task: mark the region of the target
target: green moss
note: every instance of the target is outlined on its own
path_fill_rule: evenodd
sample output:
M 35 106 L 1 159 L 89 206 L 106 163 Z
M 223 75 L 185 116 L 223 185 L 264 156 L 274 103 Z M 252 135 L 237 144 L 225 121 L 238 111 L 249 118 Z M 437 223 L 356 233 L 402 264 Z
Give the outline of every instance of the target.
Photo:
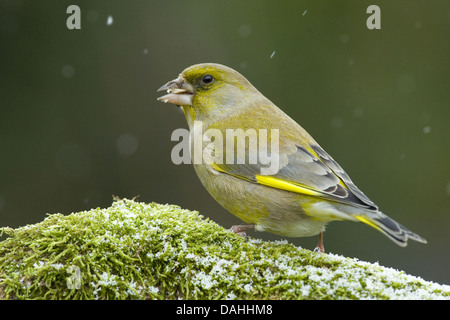
M 284 241 L 266 242 L 256 239 L 246 241 L 193 211 L 185 210 L 173 205 L 147 204 L 124 199 L 115 201 L 110 208 L 102 209 L 98 208 L 69 215 L 53 214 L 40 223 L 19 228 L 0 228 L 1 232 L 9 237 L 0 243 L 0 299 L 7 299 L 450 299 L 450 287 L 437 284 L 388 268 L 331 254 L 320 254 L 297 247 Z

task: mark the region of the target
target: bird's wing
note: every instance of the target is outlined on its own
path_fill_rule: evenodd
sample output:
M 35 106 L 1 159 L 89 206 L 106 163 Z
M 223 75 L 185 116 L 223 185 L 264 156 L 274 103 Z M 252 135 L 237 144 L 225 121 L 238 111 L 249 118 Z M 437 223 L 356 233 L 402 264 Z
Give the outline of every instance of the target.
M 378 210 L 377 206 L 365 195 L 359 190 L 346 173 L 334 159 L 329 155 L 315 142 L 307 145 L 302 140 L 302 143 L 286 142 L 293 144 L 287 149 L 294 150 L 288 153 L 280 152 L 279 156 L 280 160 L 280 165 L 278 171 L 272 174 L 264 174 L 262 169 L 266 166 L 259 163 L 255 164 L 229 164 L 225 163 L 221 164 L 213 163 L 211 165 L 213 169 L 221 173 L 228 174 L 241 179 L 279 189 L 342 203 L 363 208 L 369 210 L 374 211 Z M 249 149 L 246 149 L 246 156 L 248 160 Z

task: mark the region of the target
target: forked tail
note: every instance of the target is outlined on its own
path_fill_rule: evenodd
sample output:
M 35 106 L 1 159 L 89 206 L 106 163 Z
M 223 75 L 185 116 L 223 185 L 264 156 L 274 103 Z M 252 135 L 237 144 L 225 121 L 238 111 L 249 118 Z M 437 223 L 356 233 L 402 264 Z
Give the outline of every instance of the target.
M 386 235 L 390 239 L 400 246 L 403 247 L 407 246 L 408 238 L 422 243 L 428 243 L 425 239 L 418 235 L 414 233 L 402 225 L 382 213 L 379 211 L 373 214 L 361 215 L 355 215 L 354 217 L 360 221 L 376 229 Z

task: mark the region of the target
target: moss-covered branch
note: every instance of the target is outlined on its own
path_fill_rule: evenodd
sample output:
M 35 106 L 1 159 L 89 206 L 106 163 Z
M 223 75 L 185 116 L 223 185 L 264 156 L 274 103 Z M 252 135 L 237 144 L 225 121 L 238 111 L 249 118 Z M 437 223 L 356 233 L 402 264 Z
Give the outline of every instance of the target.
M 225 299 L 450 299 L 450 287 L 437 284 L 385 267 L 330 254 L 322 254 L 299 248 L 286 242 L 267 242 L 251 239 L 248 242 L 195 212 L 182 209 L 172 205 L 148 204 L 125 199 L 115 201 L 110 208 L 103 209 L 99 208 L 66 216 L 61 214 L 49 215 L 43 222 L 16 229 L 0 228 L 1 232 L 10 236 L 0 243 L 0 299 Z

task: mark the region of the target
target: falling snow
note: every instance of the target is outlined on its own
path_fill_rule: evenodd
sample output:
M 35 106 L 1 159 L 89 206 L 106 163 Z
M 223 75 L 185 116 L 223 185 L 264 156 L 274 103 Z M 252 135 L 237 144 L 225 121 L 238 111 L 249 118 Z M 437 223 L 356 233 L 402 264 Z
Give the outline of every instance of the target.
M 106 24 L 109 26 L 110 26 L 112 25 L 114 21 L 113 22 L 113 18 L 110 14 L 107 18 L 107 20 Z

